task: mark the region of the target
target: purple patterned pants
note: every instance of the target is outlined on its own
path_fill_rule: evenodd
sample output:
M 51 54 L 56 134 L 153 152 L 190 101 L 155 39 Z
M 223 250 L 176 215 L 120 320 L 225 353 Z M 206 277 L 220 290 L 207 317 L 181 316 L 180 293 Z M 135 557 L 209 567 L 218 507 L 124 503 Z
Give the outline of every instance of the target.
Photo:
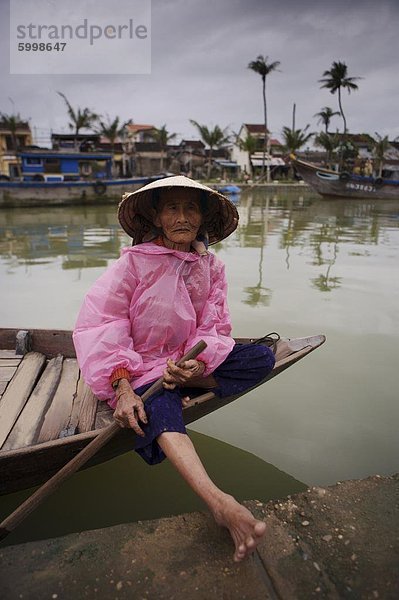
M 173 390 L 161 390 L 150 397 L 145 404 L 145 409 L 148 419 L 148 425 L 139 423 L 145 433 L 145 437 L 136 436 L 136 442 L 135 449 L 147 463 L 152 465 L 160 462 L 166 457 L 156 441 L 159 435 L 164 432 L 173 432 L 186 433 L 182 412 L 182 396 L 199 395 L 207 390 L 201 389 L 177 388 Z M 251 344 L 236 344 L 226 359 L 212 374 L 219 386 L 211 390 L 220 397 L 224 397 L 241 393 L 253 387 L 268 375 L 275 365 L 275 358 L 272 350 L 266 346 Z M 153 383 L 149 383 L 134 390 L 138 395 L 142 395 Z

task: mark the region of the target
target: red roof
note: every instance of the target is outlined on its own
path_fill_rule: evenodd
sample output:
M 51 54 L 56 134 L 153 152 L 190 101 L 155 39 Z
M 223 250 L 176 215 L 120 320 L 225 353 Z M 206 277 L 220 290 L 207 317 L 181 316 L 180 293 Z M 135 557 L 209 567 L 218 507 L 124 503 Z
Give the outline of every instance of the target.
M 128 124 L 127 127 L 130 132 L 133 133 L 146 130 L 153 130 L 157 128 L 153 125 L 143 124 Z
M 247 129 L 249 133 L 264 133 L 265 129 L 264 124 L 247 124 L 245 123 L 244 125 Z M 269 131 L 267 130 L 266 130 L 267 132 Z

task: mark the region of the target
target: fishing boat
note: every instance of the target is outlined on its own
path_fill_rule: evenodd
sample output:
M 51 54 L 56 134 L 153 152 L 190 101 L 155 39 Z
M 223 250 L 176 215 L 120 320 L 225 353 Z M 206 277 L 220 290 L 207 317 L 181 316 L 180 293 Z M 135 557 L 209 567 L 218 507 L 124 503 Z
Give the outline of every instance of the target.
M 54 330 L 22 330 L 7 328 L 0 331 L 0 494 L 6 494 L 45 482 L 84 448 L 113 422 L 113 410 L 106 403 L 97 399 L 81 377 L 70 331 Z M 326 339 L 323 335 L 291 339 L 277 339 L 274 343 L 276 362 L 274 369 L 261 383 L 268 381 L 323 344 Z M 184 409 L 184 422 L 188 424 L 235 400 L 243 394 L 218 399 L 211 391 L 192 398 Z M 103 462 L 132 449 L 134 445 L 134 435 L 131 429 L 121 429 L 84 467 Z M 243 343 L 263 343 L 269 345 L 274 342 L 268 336 L 259 340 L 240 338 L 235 341 Z
M 149 177 L 137 177 L 122 179 L 100 179 L 93 181 L 54 181 L 50 180 L 44 181 L 0 181 L 0 208 L 77 205 L 114 203 L 119 201 L 125 192 L 135 191 L 153 179 Z
M 339 172 L 317 166 L 305 161 L 296 158 L 292 158 L 292 163 L 296 170 L 307 184 L 308 184 L 322 196 L 370 199 L 399 199 L 399 175 L 397 171 L 390 171 L 390 177 L 367 177 L 344 171 Z
M 29 206 L 43 206 L 99 204 L 119 202 L 124 193 L 134 191 L 152 181 L 166 177 L 169 173 L 161 173 L 150 176 L 123 178 L 112 178 L 112 172 L 113 154 L 95 151 L 91 152 L 60 150 L 34 149 L 21 152 L 18 155 L 20 161 L 21 175 L 20 180 L 11 180 L 6 176 L 0 176 L 0 208 L 18 207 Z

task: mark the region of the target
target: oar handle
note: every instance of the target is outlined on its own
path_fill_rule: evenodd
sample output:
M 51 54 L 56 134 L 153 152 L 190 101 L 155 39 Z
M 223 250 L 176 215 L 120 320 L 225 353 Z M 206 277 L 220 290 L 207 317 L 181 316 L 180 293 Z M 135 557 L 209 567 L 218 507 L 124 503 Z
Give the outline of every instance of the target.
M 201 340 L 179 360 L 176 362 L 177 366 L 181 366 L 185 362 L 192 359 L 196 358 L 208 345 L 202 340 Z M 144 403 L 151 395 L 163 388 L 163 379 L 162 377 L 153 383 L 153 384 L 147 391 L 142 394 L 141 398 Z
M 102 447 L 120 430 L 119 425 L 115 422 L 108 426 L 99 434 L 82 450 L 70 461 L 36 491 L 0 524 L 0 540 L 4 539 L 22 521 L 69 477 L 80 468 Z M 194 358 L 200 354 L 206 347 L 206 343 L 201 340 L 176 363 L 179 366 L 186 361 Z M 143 403 L 153 394 L 162 389 L 163 379 L 161 376 L 142 396 Z

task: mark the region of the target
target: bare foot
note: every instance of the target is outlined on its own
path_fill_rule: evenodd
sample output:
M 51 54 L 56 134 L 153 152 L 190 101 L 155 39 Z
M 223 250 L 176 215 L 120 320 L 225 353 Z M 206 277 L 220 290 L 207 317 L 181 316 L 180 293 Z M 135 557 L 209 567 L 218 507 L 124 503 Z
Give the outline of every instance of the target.
M 213 511 L 214 518 L 218 524 L 227 528 L 232 536 L 235 546 L 234 561 L 238 562 L 244 559 L 254 551 L 264 535 L 266 530 L 266 524 L 262 521 L 256 520 L 250 511 L 240 504 L 230 495 L 224 494 L 217 509 Z

